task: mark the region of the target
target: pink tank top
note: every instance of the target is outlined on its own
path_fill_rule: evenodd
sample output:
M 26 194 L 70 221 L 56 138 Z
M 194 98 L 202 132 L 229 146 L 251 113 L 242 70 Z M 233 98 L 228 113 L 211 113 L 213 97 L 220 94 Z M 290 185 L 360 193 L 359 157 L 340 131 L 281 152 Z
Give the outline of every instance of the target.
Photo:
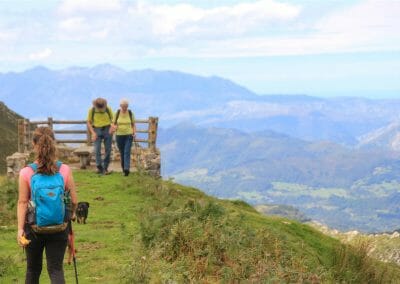
M 27 183 L 30 190 L 30 182 L 32 175 L 33 177 L 34 171 L 28 166 L 20 170 L 20 176 L 22 176 L 23 180 L 27 182 Z M 68 180 L 71 171 L 69 166 L 68 165 L 62 164 L 59 171 L 62 176 L 64 180 L 64 185 L 68 184 Z

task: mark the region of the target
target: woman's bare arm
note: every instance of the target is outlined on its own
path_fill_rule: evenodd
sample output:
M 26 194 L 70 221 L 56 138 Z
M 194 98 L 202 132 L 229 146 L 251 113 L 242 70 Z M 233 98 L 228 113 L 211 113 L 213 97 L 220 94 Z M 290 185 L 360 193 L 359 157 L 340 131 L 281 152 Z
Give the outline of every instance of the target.
M 25 219 L 30 192 L 29 194 L 29 186 L 27 182 L 23 177 L 21 174 L 19 177 L 18 195 L 17 216 L 17 226 L 18 230 L 17 235 L 17 241 L 19 245 L 23 246 L 24 245 L 20 242 L 20 238 L 24 235 L 24 229 Z

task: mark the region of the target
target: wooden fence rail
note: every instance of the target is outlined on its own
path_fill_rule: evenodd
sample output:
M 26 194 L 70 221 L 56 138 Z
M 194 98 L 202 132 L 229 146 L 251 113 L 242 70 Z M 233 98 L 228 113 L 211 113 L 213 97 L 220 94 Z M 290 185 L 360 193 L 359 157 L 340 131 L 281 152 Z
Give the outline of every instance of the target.
M 50 117 L 44 121 L 31 121 L 28 119 L 22 119 L 18 120 L 18 152 L 26 152 L 31 149 L 32 141 L 32 135 L 35 128 L 42 125 L 47 125 L 54 131 L 57 143 L 74 143 L 72 144 L 84 143 L 88 145 L 92 145 L 91 134 L 86 126 L 86 130 L 62 130 L 54 129 L 54 125 L 58 124 L 69 125 L 86 125 L 86 120 L 54 120 Z M 147 139 L 135 138 L 134 142 L 147 143 L 148 148 L 155 148 L 156 146 L 158 123 L 158 117 L 150 117 L 147 119 L 135 119 L 134 122 L 137 128 L 137 124 L 146 124 L 148 125 L 147 129 L 136 129 L 136 133 L 143 133 L 147 134 Z M 86 139 L 65 139 L 57 138 L 57 134 L 86 134 Z

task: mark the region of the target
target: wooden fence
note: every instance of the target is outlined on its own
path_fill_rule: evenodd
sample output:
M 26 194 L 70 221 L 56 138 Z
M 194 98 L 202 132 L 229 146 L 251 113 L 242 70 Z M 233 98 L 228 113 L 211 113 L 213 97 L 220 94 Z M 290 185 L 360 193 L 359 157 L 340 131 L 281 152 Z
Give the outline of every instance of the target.
M 47 120 L 41 121 L 31 121 L 28 119 L 22 119 L 18 120 L 18 152 L 28 152 L 32 147 L 32 135 L 35 128 L 39 126 L 48 126 L 54 131 L 57 144 L 58 143 L 65 143 L 76 144 L 81 143 L 89 145 L 92 144 L 90 132 L 86 126 L 86 130 L 64 130 L 54 129 L 54 125 L 86 125 L 86 120 L 54 120 L 51 116 Z M 134 142 L 143 143 L 147 143 L 148 148 L 155 148 L 156 146 L 158 123 L 158 117 L 150 117 L 147 119 L 135 119 L 134 121 L 136 128 L 136 133 L 142 133 L 147 134 L 147 139 L 139 138 L 135 138 Z M 85 134 L 85 139 L 65 139 L 57 138 L 58 134 L 82 135 Z M 147 129 L 138 128 L 138 124 L 146 124 L 148 125 Z

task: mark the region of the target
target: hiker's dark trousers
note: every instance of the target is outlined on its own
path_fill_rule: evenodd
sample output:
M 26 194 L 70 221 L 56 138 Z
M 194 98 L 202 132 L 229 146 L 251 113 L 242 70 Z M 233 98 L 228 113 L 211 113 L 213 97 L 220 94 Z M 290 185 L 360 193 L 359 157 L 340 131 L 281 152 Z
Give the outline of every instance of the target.
M 94 146 L 96 158 L 96 165 L 98 169 L 103 170 L 107 170 L 110 162 L 111 151 L 112 145 L 112 136 L 109 132 L 110 128 L 110 126 L 105 126 L 103 127 L 94 127 L 94 130 L 97 136 L 97 138 L 94 143 Z M 102 141 L 104 141 L 104 145 L 105 151 L 104 159 L 102 162 L 101 153 L 101 145 Z
M 116 135 L 116 141 L 119 151 L 121 159 L 121 164 L 122 170 L 125 170 L 130 171 L 131 149 L 133 139 L 133 135 Z
M 26 280 L 25 281 L 26 284 L 35 284 L 39 283 L 39 279 L 42 271 L 43 253 L 44 249 L 46 251 L 47 269 L 52 284 L 61 284 L 65 283 L 63 268 L 63 261 L 67 243 L 67 233 L 63 232 L 62 233 L 50 234 L 35 234 L 31 233 L 27 235 L 31 242 L 26 248 L 27 264 Z

